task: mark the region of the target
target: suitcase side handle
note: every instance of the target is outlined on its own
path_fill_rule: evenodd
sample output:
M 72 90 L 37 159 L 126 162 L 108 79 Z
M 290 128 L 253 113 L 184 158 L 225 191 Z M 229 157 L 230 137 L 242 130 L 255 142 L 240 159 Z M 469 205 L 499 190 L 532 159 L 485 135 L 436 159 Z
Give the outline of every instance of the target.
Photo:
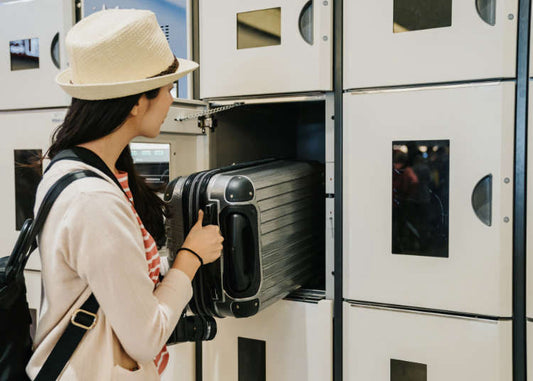
M 257 213 L 252 205 L 242 206 L 233 206 L 225 208 L 221 217 L 221 227 L 224 237 L 224 253 L 223 257 L 224 267 L 224 288 L 230 297 L 235 298 L 246 298 L 255 296 L 259 290 L 261 281 L 257 221 Z

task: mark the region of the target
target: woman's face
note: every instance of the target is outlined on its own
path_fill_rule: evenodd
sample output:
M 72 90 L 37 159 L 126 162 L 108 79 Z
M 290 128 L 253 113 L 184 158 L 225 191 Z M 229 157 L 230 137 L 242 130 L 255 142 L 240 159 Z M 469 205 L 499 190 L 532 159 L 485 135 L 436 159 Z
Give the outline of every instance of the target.
M 152 99 L 147 99 L 144 95 L 142 100 L 145 105 L 140 107 L 140 115 L 138 136 L 153 138 L 157 137 L 159 135 L 161 126 L 166 118 L 169 108 L 173 101 L 173 98 L 170 92 L 173 87 L 173 84 L 161 87 L 156 98 Z

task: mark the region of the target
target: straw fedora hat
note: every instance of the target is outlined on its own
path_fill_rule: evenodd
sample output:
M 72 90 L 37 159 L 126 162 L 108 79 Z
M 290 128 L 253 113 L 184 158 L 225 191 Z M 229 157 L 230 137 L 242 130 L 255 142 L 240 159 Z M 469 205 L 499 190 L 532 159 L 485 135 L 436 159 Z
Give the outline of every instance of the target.
M 66 47 L 70 60 L 70 67 L 57 75 L 56 81 L 71 97 L 87 100 L 99 100 L 117 98 L 140 93 L 167 85 L 190 73 L 198 67 L 197 63 L 174 56 L 153 12 L 145 10 L 121 9 L 114 9 L 97 12 L 83 19 L 70 30 L 65 39 Z

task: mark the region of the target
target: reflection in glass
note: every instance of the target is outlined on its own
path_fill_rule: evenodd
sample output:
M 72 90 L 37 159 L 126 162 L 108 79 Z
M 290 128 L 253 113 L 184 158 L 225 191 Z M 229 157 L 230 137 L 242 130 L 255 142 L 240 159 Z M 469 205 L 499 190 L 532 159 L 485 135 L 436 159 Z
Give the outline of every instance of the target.
M 394 0 L 394 17 L 393 32 L 398 33 L 419 30 L 447 27 L 452 26 L 452 0 Z
M 434 140 L 430 141 L 395 141 L 391 144 L 393 149 L 392 178 L 392 254 L 418 255 L 436 257 L 448 257 L 449 219 L 449 140 Z
M 169 180 L 169 170 L 170 144 L 148 143 L 130 143 L 130 149 L 135 167 L 138 172 L 145 180 L 148 185 L 155 190 L 159 190 L 168 184 Z
M 237 14 L 237 49 L 241 49 L 279 45 L 281 44 L 281 8 L 273 8 L 269 9 L 240 13 Z
M 22 40 L 10 41 L 11 71 L 33 69 L 39 68 L 39 38 L 31 38 Z
M 427 365 L 425 364 L 411 362 L 399 360 L 391 359 L 390 362 L 390 381 L 427 381 Z
M 16 218 L 16 230 L 20 230 L 25 220 L 29 218 L 33 218 L 33 210 L 37 188 L 42 176 L 42 164 L 35 166 L 35 163 L 39 161 L 42 154 L 42 150 L 14 150 L 15 176 L 15 196 Z

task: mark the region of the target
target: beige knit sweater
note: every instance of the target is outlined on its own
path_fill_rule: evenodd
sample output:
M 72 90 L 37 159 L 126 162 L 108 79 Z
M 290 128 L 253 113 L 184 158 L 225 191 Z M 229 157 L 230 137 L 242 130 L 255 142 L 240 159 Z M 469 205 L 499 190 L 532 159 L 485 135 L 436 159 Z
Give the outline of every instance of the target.
M 97 325 L 86 334 L 61 375 L 60 380 L 158 380 L 159 376 L 152 359 L 159 353 L 192 295 L 191 281 L 184 273 L 176 269 L 171 269 L 156 289 L 148 274 L 142 235 L 137 221 L 127 199 L 115 183 L 103 173 L 83 163 L 65 160 L 56 163 L 44 177 L 37 191 L 36 211 L 50 186 L 66 173 L 81 169 L 91 169 L 107 179 L 87 178 L 75 181 L 65 189 L 53 206 L 39 238 L 44 292 L 35 342 L 35 351 L 26 369 L 30 378 L 34 379 L 49 354 L 68 324 L 72 313 L 83 304 L 92 292 L 100 304 Z M 129 371 L 137 366 L 139 370 Z

